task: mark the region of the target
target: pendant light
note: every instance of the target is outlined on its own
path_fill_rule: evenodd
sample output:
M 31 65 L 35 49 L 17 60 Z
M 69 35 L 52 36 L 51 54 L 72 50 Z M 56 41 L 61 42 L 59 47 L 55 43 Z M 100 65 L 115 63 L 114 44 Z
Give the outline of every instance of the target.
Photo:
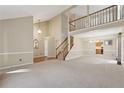
M 40 28 L 40 21 L 39 19 L 38 26 L 39 27 L 37 33 L 39 34 L 43 33 L 42 32 Z

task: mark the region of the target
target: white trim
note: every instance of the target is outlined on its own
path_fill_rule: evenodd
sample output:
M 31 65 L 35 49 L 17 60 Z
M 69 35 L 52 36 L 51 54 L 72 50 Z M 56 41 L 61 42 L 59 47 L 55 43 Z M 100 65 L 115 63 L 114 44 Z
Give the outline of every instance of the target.
M 11 68 L 24 66 L 29 65 L 34 63 L 32 62 L 33 63 L 28 63 L 16 65 L 3 67 L 0 67 L 0 70 L 8 69 Z
M 121 15 L 122 10 L 121 12 L 121 6 L 119 5 L 117 5 L 118 9 L 117 7 L 118 14 L 117 12 L 117 19 L 120 20 L 122 13 Z
M 120 19 L 122 20 L 119 20 L 107 23 L 99 25 L 93 27 L 89 27 L 75 30 L 70 32 L 69 34 L 72 35 L 83 33 L 87 32 L 87 31 L 91 32 L 90 31 L 96 30 L 107 27 L 111 27 L 112 25 L 115 26 L 123 26 L 124 22 L 124 19 Z
M 25 54 L 34 53 L 32 52 L 9 52 L 5 53 L 0 53 L 0 55 L 5 55 L 18 54 Z

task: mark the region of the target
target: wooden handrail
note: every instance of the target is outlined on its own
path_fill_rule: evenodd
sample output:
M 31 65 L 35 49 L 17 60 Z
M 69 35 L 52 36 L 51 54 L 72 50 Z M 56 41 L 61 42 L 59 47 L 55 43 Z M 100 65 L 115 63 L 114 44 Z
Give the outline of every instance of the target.
M 68 50 L 64 57 L 64 61 L 66 57 L 72 48 L 73 46 L 73 44 L 72 44 L 69 51 Z
M 92 15 L 100 12 L 110 8 L 118 5 L 113 5 L 108 7 L 95 12 L 85 16 L 75 19 L 69 22 L 70 23 L 74 22 L 75 21 L 79 20 Z
M 115 6 L 116 6 L 118 5 L 113 5 L 108 7 L 107 7 L 98 11 L 94 12 L 90 14 L 89 15 L 89 16 L 97 13 L 102 11 L 106 10 Z
M 81 17 L 73 20 L 69 22 L 70 24 L 75 21 L 88 17 L 88 15 Z
M 66 37 L 64 41 L 56 48 L 56 58 L 62 57 L 62 59 L 65 59 L 65 56 L 68 51 L 68 37 Z
M 73 41 L 72 38 L 73 39 L 71 35 L 70 38 L 71 39 L 68 43 L 68 37 L 66 38 L 65 39 L 56 49 L 56 58 L 59 58 L 57 59 L 62 58 L 64 61 L 65 59 L 65 58 L 69 52 L 70 51 L 69 48 L 69 43 L 70 43 L 71 49 L 73 45 Z
M 117 20 L 118 16 L 118 9 L 117 5 L 113 5 L 111 6 L 110 6 L 106 8 L 100 10 L 90 14 L 86 16 L 81 17 L 77 19 L 73 20 L 69 22 L 70 27 L 70 31 L 78 30 L 81 29 L 90 27 L 94 27 L 95 26 L 104 24 L 110 22 L 117 21 L 118 19 Z
M 67 36 L 64 41 L 56 48 L 56 50 L 60 47 L 62 47 L 60 46 L 64 44 L 64 43 L 68 38 Z
M 74 27 L 76 26 L 70 23 L 68 24 L 72 25 Z
M 62 49 L 65 50 L 68 46 L 69 44 L 68 44 Z
M 56 57 L 59 57 L 57 56 L 61 54 L 61 53 L 60 51 L 57 55 L 56 53 Z

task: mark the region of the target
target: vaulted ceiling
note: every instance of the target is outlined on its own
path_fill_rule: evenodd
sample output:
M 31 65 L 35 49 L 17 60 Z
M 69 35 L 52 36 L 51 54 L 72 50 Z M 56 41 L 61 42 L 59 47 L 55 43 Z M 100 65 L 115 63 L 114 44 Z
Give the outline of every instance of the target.
M 40 21 L 45 21 L 49 20 L 60 13 L 71 7 L 71 5 L 0 5 L 0 20 L 13 18 L 20 17 L 29 16 L 33 16 L 34 20 L 34 22 L 37 22 L 40 18 Z

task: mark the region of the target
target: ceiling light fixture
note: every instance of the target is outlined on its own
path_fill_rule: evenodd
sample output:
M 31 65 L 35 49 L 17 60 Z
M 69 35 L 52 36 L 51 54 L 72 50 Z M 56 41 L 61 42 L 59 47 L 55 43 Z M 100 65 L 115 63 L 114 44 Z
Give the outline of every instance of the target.
M 37 32 L 39 33 L 37 34 L 41 34 L 42 32 L 40 28 L 40 21 L 39 19 L 38 25 L 39 27 Z

